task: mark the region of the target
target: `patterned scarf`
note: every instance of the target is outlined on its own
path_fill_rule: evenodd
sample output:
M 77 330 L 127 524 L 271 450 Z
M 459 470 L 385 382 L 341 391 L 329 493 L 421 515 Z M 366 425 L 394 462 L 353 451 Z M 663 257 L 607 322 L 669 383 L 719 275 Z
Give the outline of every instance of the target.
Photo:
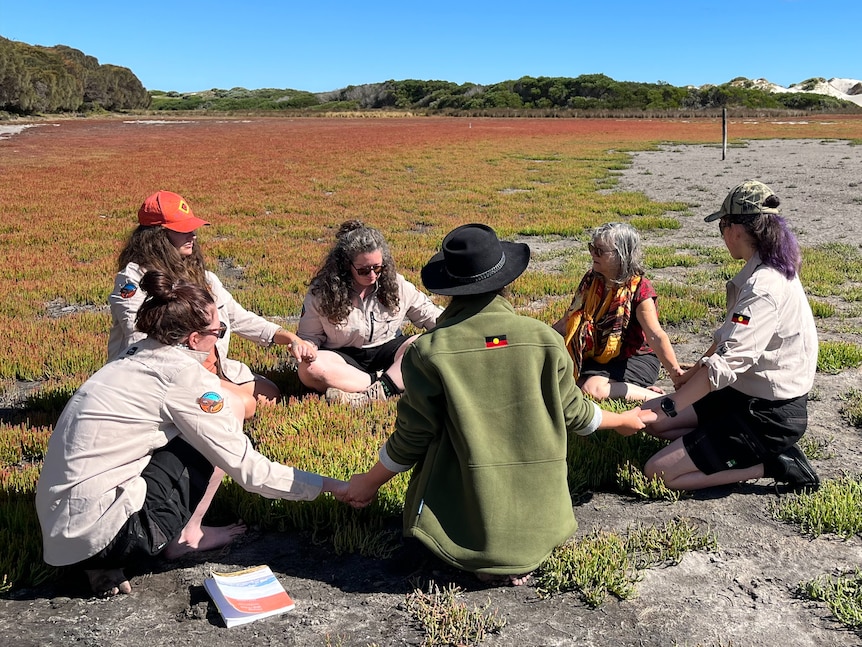
M 623 346 L 623 334 L 630 322 L 632 299 L 638 288 L 641 278 L 637 275 L 614 290 L 606 291 L 604 277 L 590 270 L 583 278 L 575 294 L 567 312 L 565 344 L 575 363 L 575 380 L 579 377 L 584 359 L 591 358 L 600 363 L 606 363 L 620 354 Z

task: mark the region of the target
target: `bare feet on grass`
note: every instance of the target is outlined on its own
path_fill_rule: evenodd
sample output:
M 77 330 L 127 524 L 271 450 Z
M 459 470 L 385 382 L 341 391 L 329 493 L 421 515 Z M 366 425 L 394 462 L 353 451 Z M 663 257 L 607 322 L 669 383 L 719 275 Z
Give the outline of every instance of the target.
M 516 586 L 521 586 L 526 584 L 532 579 L 532 572 L 519 575 L 493 575 L 481 573 L 477 573 L 476 575 L 480 582 L 493 586 L 503 586 L 507 585 Z
M 189 553 L 213 550 L 224 547 L 247 532 L 247 526 L 240 520 L 239 522 L 225 526 L 216 527 L 212 526 L 196 526 L 192 528 L 188 527 L 184 528 L 179 538 L 167 545 L 162 554 L 166 559 L 175 560 Z
M 95 595 L 102 598 L 113 597 L 120 593 L 125 594 L 131 593 L 131 586 L 126 578 L 122 569 L 89 569 L 84 571 L 87 576 L 92 590 Z

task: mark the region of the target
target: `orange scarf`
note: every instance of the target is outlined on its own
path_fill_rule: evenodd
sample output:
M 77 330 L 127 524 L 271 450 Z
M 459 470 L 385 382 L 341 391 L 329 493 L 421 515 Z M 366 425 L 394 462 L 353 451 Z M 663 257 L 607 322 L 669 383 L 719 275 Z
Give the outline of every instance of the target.
M 623 346 L 623 334 L 630 322 L 632 301 L 641 280 L 641 276 L 635 276 L 615 290 L 606 290 L 604 277 L 590 270 L 583 278 L 578 288 L 567 312 L 565 344 L 575 363 L 574 379 L 579 377 L 584 359 L 591 358 L 600 363 L 606 363 L 620 354 Z

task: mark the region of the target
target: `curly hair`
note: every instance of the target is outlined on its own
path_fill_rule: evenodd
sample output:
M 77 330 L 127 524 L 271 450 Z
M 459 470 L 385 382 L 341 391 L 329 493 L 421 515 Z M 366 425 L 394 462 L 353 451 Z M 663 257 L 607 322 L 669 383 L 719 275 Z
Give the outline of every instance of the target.
M 204 258 L 199 245 L 195 244 L 191 255 L 183 257 L 171 242 L 167 229 L 160 225 L 152 226 L 139 225 L 131 234 L 118 259 L 118 270 L 121 271 L 131 262 L 137 263 L 143 270 L 157 270 L 177 279 L 208 288 L 205 276 L 206 270 Z
M 643 256 L 639 234 L 635 228 L 625 223 L 606 223 L 595 229 L 592 238 L 593 243 L 600 242 L 615 252 L 620 260 L 620 268 L 618 276 L 611 279 L 615 282 L 621 284 L 636 276 L 642 275 L 646 272 L 643 263 Z
M 216 303 L 207 289 L 196 284 L 181 281 L 176 282 L 167 274 L 158 270 L 152 270 L 145 273 L 141 281 L 141 286 L 148 294 L 136 317 L 136 327 L 142 332 L 164 344 L 175 345 L 184 342 L 192 332 L 205 330 L 211 323 L 211 307 Z
M 345 321 L 353 308 L 350 293 L 353 283 L 351 264 L 354 258 L 360 254 L 381 251 L 383 268 L 377 280 L 378 288 L 376 294 L 378 301 L 388 309 L 397 311 L 399 306 L 399 296 L 395 264 L 385 239 L 379 230 L 365 225 L 361 220 L 350 220 L 343 223 L 336 234 L 336 242 L 327 255 L 322 265 L 310 282 L 310 292 L 320 299 L 320 310 L 333 325 Z

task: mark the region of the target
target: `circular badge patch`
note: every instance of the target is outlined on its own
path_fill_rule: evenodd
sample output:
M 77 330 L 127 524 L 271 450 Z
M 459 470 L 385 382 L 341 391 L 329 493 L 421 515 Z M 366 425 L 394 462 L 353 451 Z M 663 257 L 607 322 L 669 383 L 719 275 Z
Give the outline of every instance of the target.
M 129 282 L 122 286 L 119 293 L 121 297 L 125 299 L 130 298 L 136 294 L 137 290 L 137 286 L 133 283 Z
M 222 410 L 224 404 L 224 400 L 222 396 L 215 392 L 207 392 L 198 399 L 199 406 L 205 413 L 217 413 Z

